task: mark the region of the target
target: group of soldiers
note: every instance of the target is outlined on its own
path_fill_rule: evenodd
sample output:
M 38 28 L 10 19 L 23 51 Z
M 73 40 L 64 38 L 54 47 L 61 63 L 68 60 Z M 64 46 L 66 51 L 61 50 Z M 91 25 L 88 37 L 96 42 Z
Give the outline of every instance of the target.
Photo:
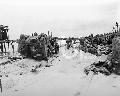
M 34 35 L 33 33 L 32 36 L 25 35 L 21 34 L 20 39 L 18 45 L 18 52 L 22 55 L 26 57 L 33 58 L 39 60 L 45 60 L 47 61 L 50 56 L 51 58 L 54 54 L 58 54 L 59 50 L 59 46 L 57 42 L 57 39 L 54 37 L 52 37 L 43 33 L 42 32 L 39 36 L 35 31 Z

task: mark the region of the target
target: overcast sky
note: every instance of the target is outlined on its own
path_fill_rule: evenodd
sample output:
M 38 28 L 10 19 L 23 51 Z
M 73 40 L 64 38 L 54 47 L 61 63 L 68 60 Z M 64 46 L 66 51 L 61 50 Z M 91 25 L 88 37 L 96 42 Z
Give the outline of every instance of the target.
M 10 30 L 9 29 L 10 38 L 13 39 L 17 39 L 21 33 L 28 34 L 32 34 L 30 33 L 37 32 L 39 33 L 43 32 L 47 33 L 48 30 L 52 31 L 54 36 L 78 36 L 78 37 L 87 35 L 91 33 L 97 34 L 98 33 L 104 33 L 112 31 L 112 27 L 116 21 L 120 22 L 120 4 L 119 0 L 2 0 L 4 1 L 0 1 L 0 24 L 7 25 L 9 26 Z

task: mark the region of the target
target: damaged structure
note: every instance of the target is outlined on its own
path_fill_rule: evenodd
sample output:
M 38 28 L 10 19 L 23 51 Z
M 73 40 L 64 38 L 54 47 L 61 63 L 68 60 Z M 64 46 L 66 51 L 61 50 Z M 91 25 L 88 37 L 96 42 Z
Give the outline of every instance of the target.
M 8 40 L 8 29 L 9 31 L 8 26 L 0 25 L 0 47 L 2 54 L 4 52 L 3 49 L 5 48 L 6 51 L 5 44 L 4 40 Z
M 32 35 L 32 36 L 21 34 L 18 45 L 18 52 L 22 55 L 28 58 L 33 58 L 39 60 L 45 60 L 47 61 L 50 56 L 51 58 L 54 54 L 58 54 L 59 50 L 59 46 L 57 42 L 57 39 L 54 37 L 48 35 L 48 37 L 46 34 L 42 33 L 39 35 Z

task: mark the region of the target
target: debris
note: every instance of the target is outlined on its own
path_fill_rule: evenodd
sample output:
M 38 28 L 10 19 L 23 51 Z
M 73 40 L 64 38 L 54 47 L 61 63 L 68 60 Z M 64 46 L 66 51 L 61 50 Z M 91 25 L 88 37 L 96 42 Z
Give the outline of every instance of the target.
M 33 69 L 29 72 L 37 72 L 37 70 L 35 69 Z
M 95 74 L 101 73 L 106 75 L 110 75 L 111 74 L 113 69 L 111 65 L 105 61 L 104 62 L 102 61 L 97 62 L 99 63 L 94 63 L 84 69 L 85 74 L 88 75 L 90 71 L 91 71 Z
M 11 63 L 12 64 L 11 60 L 6 60 L 2 62 L 0 62 L 0 65 L 7 65 L 5 64 Z
M 10 56 L 12 57 L 8 57 L 8 59 L 10 59 L 12 61 L 20 60 L 24 58 L 19 56 L 19 57 Z
M 39 35 L 33 36 L 29 36 L 21 34 L 18 46 L 18 51 L 21 55 L 26 57 L 28 58 L 32 58 L 38 60 L 44 60 L 48 61 L 48 57 L 52 57 L 54 54 L 58 54 L 59 50 L 59 46 L 56 40 L 56 38 L 47 36 L 46 34 L 42 33 Z

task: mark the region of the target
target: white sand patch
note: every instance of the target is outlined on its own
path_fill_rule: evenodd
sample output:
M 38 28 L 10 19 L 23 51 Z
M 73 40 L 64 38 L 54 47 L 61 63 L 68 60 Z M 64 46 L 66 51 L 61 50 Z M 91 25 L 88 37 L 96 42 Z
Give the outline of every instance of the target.
M 84 67 L 88 66 L 89 65 L 94 62 L 97 62 L 97 60 L 104 60 L 106 56 L 98 57 L 88 53 L 84 53 L 83 51 L 80 51 L 75 58 L 69 59 L 63 58 L 65 57 L 60 54 L 60 56 L 52 62 L 52 65 L 54 66 L 48 67 L 43 67 L 38 69 L 39 71 L 37 74 L 33 73 L 26 74 L 21 76 L 17 76 L 16 74 L 16 79 L 14 79 L 18 84 L 16 85 L 12 88 L 2 93 L 3 96 L 120 96 L 120 91 L 119 93 L 120 87 L 120 77 L 115 75 L 107 76 L 101 75 L 103 74 L 96 75 L 92 75 L 86 76 L 83 71 L 84 71 Z M 23 60 L 25 61 L 20 61 L 26 64 L 27 66 L 30 65 L 39 64 L 36 62 L 31 61 L 33 60 Z M 13 86 L 15 84 L 11 83 L 9 83 Z M 8 81 L 11 82 L 12 82 L 12 80 Z

